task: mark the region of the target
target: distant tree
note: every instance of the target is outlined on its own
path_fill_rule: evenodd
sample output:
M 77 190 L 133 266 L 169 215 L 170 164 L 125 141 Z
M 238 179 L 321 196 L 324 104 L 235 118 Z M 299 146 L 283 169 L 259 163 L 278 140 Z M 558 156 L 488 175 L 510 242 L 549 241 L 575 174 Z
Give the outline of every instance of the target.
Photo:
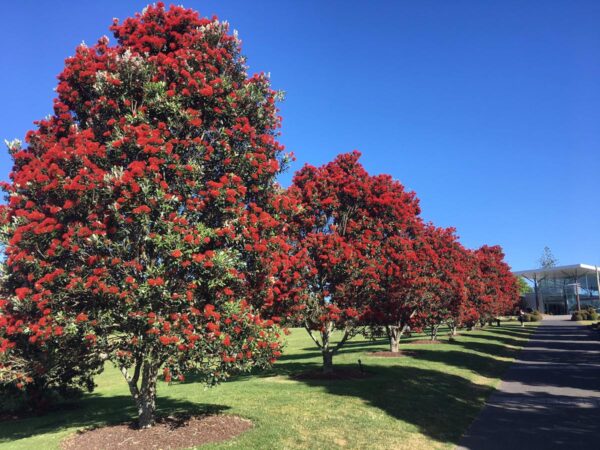
M 482 274 L 482 268 L 478 251 L 467 249 L 465 255 L 464 261 L 465 267 L 465 280 L 466 298 L 464 303 L 460 309 L 456 326 L 451 330 L 454 335 L 457 327 L 465 327 L 469 329 L 473 327 L 481 318 L 484 305 L 483 298 L 486 286 Z
M 545 246 L 541 256 L 539 260 L 539 263 L 540 267 L 546 269 L 551 268 L 556 266 L 558 262 L 558 260 L 553 254 L 551 250 L 548 246 Z
M 527 283 L 523 277 L 517 277 L 517 279 L 519 294 L 522 296 L 529 293 L 533 292 L 533 288 Z
M 490 320 L 499 316 L 508 314 L 512 312 L 516 306 L 519 300 L 517 279 L 512 273 L 509 266 L 504 260 L 504 254 L 501 247 L 497 245 L 493 246 L 484 245 L 475 251 L 476 258 L 479 265 L 481 279 L 483 287 L 479 300 L 478 310 L 480 317 L 480 322 L 484 322 Z
M 366 320 L 370 327 L 370 332 L 384 330 L 390 342 L 390 351 L 397 352 L 400 339 L 409 326 L 413 324 L 419 308 L 422 304 L 428 278 L 424 272 L 435 255 L 423 238 L 423 223 L 419 216 L 420 210 L 418 200 L 413 192 L 407 192 L 401 183 L 393 179 L 388 175 L 373 176 L 371 211 L 380 223 L 374 231 L 376 244 L 367 250 L 368 258 L 378 276 L 377 280 L 376 291 L 370 303 Z
M 432 341 L 437 338 L 437 330 L 443 323 L 447 323 L 454 335 L 456 329 L 462 322 L 462 314 L 467 298 L 467 290 L 465 284 L 468 266 L 466 263 L 467 251 L 460 243 L 453 228 L 442 228 L 429 225 L 426 229 L 425 237 L 435 255 L 428 274 L 428 289 L 429 293 L 428 301 L 424 303 L 421 314 L 424 325 L 429 329 Z
M 191 10 L 159 3 L 111 28 L 119 42 L 111 47 L 105 37 L 92 47 L 79 46 L 60 75 L 53 115 L 29 132 L 25 149 L 15 142 L 9 148 L 15 162 L 3 215 L 7 246 L 5 295 L 0 301 L 0 379 L 25 386 L 44 373 L 51 383 L 63 377 L 80 377 L 84 383 L 109 360 L 122 372 L 138 410 L 140 427 L 151 427 L 155 418 L 156 383 L 160 374 L 167 382 L 193 372 L 206 383 L 215 383 L 238 371 L 269 365 L 279 355 L 278 326 L 260 316 L 256 307 L 272 300 L 273 271 L 268 257 L 281 242 L 281 229 L 273 203 L 278 191 L 275 179 L 286 161 L 276 137 L 280 121 L 275 104 L 278 96 L 264 75 L 248 76 L 238 37 L 229 33 L 227 23 L 201 17 Z

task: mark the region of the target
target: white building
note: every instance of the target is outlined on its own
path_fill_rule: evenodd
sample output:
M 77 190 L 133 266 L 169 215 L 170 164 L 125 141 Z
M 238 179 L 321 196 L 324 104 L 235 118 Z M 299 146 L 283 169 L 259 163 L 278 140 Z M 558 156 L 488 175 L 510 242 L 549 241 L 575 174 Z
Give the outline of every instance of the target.
M 592 306 L 596 309 L 600 309 L 600 299 L 598 286 L 600 285 L 600 269 L 596 265 L 577 264 L 573 265 L 534 269 L 513 272 L 516 276 L 521 276 L 533 283 L 534 292 L 525 296 L 526 307 L 539 310 L 549 314 L 565 314 Z

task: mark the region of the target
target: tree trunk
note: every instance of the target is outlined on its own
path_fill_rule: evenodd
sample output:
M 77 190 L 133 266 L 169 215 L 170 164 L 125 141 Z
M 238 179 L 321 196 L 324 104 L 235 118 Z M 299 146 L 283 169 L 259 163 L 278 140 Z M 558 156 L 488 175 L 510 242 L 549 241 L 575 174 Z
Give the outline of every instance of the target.
M 397 335 L 394 337 L 390 338 L 390 351 L 396 353 L 400 352 L 399 351 L 399 340 L 397 336 Z
M 452 336 L 456 336 L 457 334 L 457 327 L 456 325 L 452 325 L 450 328 L 451 330 L 451 334 Z
M 323 373 L 327 374 L 331 374 L 333 371 L 333 352 L 323 350 L 322 354 L 323 358 Z
M 156 401 L 156 389 L 158 372 L 158 368 L 155 367 L 146 363 L 143 371 L 142 384 L 140 390 L 139 400 L 137 403 L 139 416 L 138 423 L 140 429 L 152 427 L 155 423 Z
M 331 338 L 334 331 L 334 326 L 333 322 L 329 322 L 320 330 L 321 341 L 314 335 L 309 325 L 305 322 L 305 328 L 313 341 L 321 351 L 323 359 L 323 373 L 329 373 L 333 372 L 333 357 L 343 346 L 352 335 L 350 329 L 345 329 L 341 340 L 333 346 L 331 344 Z
M 393 352 L 397 353 L 399 350 L 399 345 L 401 332 L 399 326 L 388 326 L 387 328 L 390 345 L 390 351 Z
M 435 325 L 431 327 L 431 340 L 434 341 L 437 339 L 437 333 L 439 325 Z
M 133 399 L 136 405 L 138 413 L 138 424 L 139 428 L 149 428 L 153 426 L 155 422 L 156 400 L 156 390 L 158 371 L 158 365 L 145 362 L 139 357 L 134 367 L 134 373 L 130 376 L 126 367 L 122 366 L 120 370 L 127 382 Z M 142 377 L 141 386 L 137 386 L 141 374 Z
M 322 347 L 323 365 L 323 372 L 328 374 L 333 372 L 333 357 L 334 351 L 330 347 L 330 342 L 332 331 L 333 325 L 329 322 L 325 328 L 321 332 Z
M 408 324 L 409 323 L 402 325 L 402 321 L 396 325 L 392 325 L 386 326 L 386 330 L 390 344 L 390 352 L 399 352 L 399 346 L 402 336 L 407 333 L 410 328 Z M 414 313 L 409 316 L 413 317 Z

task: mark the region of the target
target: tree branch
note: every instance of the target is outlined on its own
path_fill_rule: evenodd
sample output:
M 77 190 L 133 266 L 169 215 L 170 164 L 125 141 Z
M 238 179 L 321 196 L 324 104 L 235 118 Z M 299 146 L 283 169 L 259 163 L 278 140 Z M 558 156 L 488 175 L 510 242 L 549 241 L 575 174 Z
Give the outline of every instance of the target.
M 331 352 L 334 354 L 338 352 L 339 350 L 345 343 L 348 339 L 350 335 L 349 329 L 347 328 L 344 330 L 344 334 L 341 341 L 336 344 L 336 345 Z
M 306 321 L 304 325 L 304 326 L 307 331 L 309 335 L 315 343 L 320 350 L 322 347 L 322 346 L 319 342 L 314 336 L 312 332 L 306 323 Z

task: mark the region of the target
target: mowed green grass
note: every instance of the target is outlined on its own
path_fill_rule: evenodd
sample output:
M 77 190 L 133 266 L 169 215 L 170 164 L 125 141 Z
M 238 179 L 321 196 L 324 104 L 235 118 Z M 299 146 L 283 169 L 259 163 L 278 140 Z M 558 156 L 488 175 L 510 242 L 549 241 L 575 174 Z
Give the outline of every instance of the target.
M 334 360 L 335 366 L 356 368 L 358 358 L 373 376 L 365 379 L 336 381 L 293 380 L 290 375 L 320 367 L 320 355 L 303 329 L 296 329 L 288 336 L 284 355 L 271 371 L 245 376 L 239 376 L 215 388 L 208 388 L 193 382 L 171 385 L 160 383 L 158 406 L 161 413 L 166 414 L 178 411 L 232 414 L 252 419 L 254 427 L 234 440 L 202 447 L 208 449 L 333 449 L 337 448 L 426 449 L 449 448 L 453 447 L 481 409 L 482 405 L 535 327 L 534 323 L 522 328 L 517 323 L 506 323 L 499 327 L 495 326 L 460 334 L 454 343 L 443 345 L 410 344 L 411 340 L 425 338 L 415 335 L 402 344 L 402 349 L 412 351 L 411 356 L 399 358 L 381 358 L 369 356 L 368 352 L 387 349 L 385 340 L 369 341 L 359 337 L 352 340 Z M 44 416 L 0 423 L 0 449 L 58 449 L 61 440 L 80 429 L 131 420 L 135 413 L 125 382 L 114 368 L 109 367 L 97 380 L 98 387 L 95 392 Z

